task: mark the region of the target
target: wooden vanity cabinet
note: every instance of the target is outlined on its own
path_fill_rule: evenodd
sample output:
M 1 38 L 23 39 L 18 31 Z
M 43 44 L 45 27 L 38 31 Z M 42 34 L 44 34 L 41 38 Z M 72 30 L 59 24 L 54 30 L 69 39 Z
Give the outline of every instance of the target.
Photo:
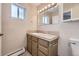
M 58 38 L 55 39 L 51 41 L 49 41 L 39 38 L 36 37 L 31 35 L 27 35 L 27 50 L 34 56 L 57 56 L 58 54 Z

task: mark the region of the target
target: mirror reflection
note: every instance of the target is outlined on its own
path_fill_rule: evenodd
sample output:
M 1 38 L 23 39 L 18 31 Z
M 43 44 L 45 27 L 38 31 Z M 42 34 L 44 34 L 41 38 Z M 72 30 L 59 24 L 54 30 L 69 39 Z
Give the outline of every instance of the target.
M 38 13 L 38 24 L 43 25 L 47 25 L 57 23 L 58 17 L 58 13 L 59 15 L 58 10 L 59 10 L 57 4 L 53 7 L 49 8 L 45 10 L 43 8 L 43 11 Z M 40 9 L 40 11 L 41 11 L 41 10 Z

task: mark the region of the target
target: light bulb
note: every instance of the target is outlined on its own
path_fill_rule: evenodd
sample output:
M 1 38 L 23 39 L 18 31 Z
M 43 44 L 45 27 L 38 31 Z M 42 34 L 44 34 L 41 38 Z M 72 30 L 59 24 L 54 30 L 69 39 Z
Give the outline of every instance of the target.
M 42 12 L 44 9 L 43 7 Z
M 48 4 L 48 7 L 51 7 L 51 4 Z
M 54 3 L 50 4 L 53 5 L 54 5 Z
M 47 5 L 46 7 L 43 8 L 46 9 L 47 9 Z
M 43 10 L 38 11 L 41 12 Z

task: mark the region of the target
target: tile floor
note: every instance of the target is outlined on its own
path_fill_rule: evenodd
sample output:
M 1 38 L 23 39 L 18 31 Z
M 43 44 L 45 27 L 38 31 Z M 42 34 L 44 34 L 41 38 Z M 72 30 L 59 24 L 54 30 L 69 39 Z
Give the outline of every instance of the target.
M 27 51 L 21 55 L 19 56 L 33 56 Z

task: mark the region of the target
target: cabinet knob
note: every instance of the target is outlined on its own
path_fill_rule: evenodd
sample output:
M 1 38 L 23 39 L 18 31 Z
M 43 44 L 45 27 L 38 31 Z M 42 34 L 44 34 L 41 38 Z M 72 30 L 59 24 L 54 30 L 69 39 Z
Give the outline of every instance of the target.
M 3 34 L 0 34 L 0 36 L 3 36 Z

